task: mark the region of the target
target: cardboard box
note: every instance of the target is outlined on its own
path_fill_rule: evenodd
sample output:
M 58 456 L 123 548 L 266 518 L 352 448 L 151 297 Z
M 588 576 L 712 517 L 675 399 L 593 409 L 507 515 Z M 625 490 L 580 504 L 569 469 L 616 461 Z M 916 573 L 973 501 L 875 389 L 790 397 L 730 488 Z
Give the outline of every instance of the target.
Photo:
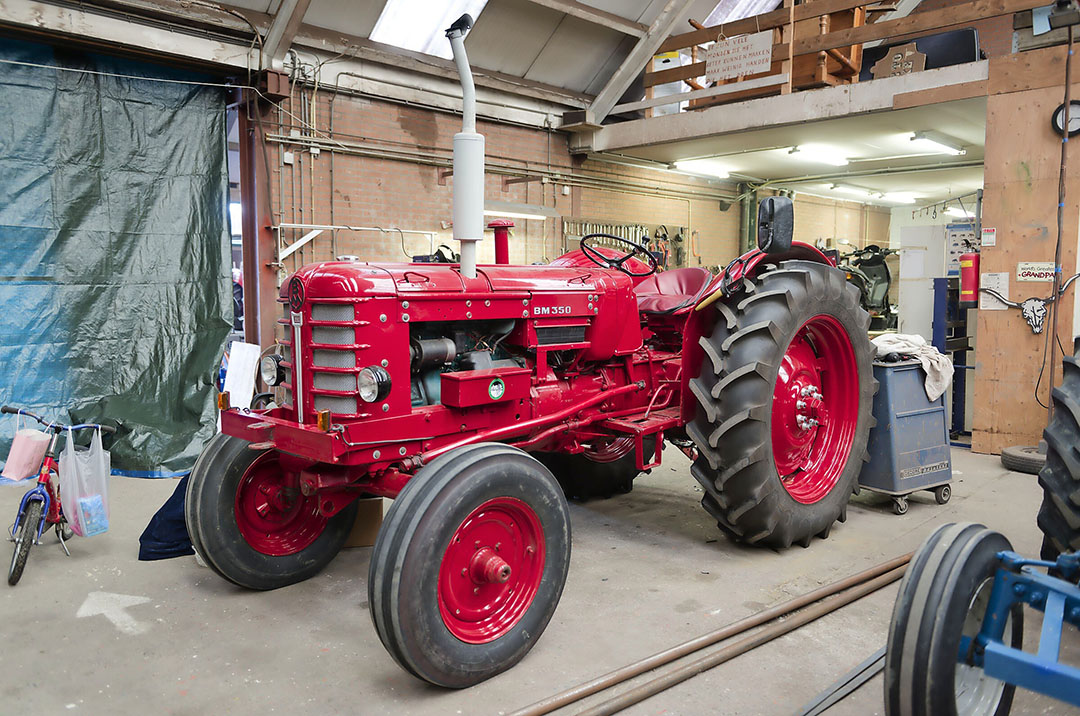
M 373 546 L 383 520 L 383 498 L 379 497 L 357 499 L 358 508 L 356 520 L 344 546 L 346 548 Z

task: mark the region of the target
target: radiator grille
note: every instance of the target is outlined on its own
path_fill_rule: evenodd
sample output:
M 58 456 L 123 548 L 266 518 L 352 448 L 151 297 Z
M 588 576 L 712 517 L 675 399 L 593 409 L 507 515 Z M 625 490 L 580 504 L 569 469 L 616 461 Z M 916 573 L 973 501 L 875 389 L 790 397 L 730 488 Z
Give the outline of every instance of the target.
M 314 372 L 314 387 L 320 389 L 340 391 L 356 391 L 357 385 L 355 376 L 351 374 L 343 374 L 319 372 Z
M 313 398 L 316 411 L 329 410 L 334 413 L 343 414 L 355 414 L 358 412 L 356 398 L 352 397 L 336 396 L 317 395 Z
M 352 304 L 314 304 L 312 307 L 312 319 L 318 321 L 352 321 L 354 318 L 354 310 Z
M 326 350 L 313 350 L 313 362 L 314 366 L 341 368 L 352 368 L 356 367 L 356 354 L 352 351 Z
M 539 345 L 553 345 L 584 342 L 585 338 L 585 326 L 556 326 L 552 327 L 536 327 L 536 334 Z
M 289 388 L 283 388 L 283 404 L 291 407 L 293 404 L 293 391 Z M 285 346 L 283 349 L 283 358 L 285 362 L 292 363 L 292 351 L 291 347 Z M 293 371 L 290 369 L 284 369 L 285 381 L 289 386 L 293 386 Z
M 345 345 L 351 345 L 355 343 L 355 330 L 351 327 L 323 326 L 312 326 L 312 341 L 315 343 Z

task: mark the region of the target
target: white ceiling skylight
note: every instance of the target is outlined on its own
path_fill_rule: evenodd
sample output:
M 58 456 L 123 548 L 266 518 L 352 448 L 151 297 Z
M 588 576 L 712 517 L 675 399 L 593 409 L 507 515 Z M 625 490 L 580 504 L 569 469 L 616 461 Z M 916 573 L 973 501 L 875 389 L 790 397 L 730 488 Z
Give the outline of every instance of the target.
M 445 35 L 445 30 L 464 13 L 468 13 L 475 21 L 486 5 L 488 0 L 449 0 L 437 3 L 430 0 L 388 0 L 370 35 L 370 39 L 377 42 L 448 59 L 452 57 L 450 44 Z
M 768 12 L 774 9 L 780 4 L 780 0 L 721 0 L 707 17 L 704 24 L 710 27 Z

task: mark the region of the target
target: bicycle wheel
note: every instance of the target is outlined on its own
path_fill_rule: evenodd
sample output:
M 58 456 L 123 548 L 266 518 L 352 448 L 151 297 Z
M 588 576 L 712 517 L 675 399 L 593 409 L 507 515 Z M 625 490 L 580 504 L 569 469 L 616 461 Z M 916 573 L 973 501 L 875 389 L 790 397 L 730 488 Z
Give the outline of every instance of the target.
M 8 577 L 8 583 L 12 586 L 16 585 L 21 577 L 27 560 L 30 549 L 37 537 L 37 531 L 42 515 L 43 503 L 37 500 L 33 500 L 27 505 L 16 540 Z

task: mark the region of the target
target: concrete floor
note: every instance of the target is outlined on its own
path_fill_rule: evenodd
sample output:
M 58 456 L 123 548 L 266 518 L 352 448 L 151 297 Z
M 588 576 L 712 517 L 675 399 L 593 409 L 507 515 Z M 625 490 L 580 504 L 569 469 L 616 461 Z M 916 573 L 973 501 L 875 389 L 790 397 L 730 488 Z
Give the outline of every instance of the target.
M 572 506 L 574 550 L 568 582 L 559 608 L 539 643 L 518 667 L 472 689 L 455 693 L 424 685 L 400 670 L 382 649 L 368 616 L 366 580 L 371 548 L 347 549 L 320 575 L 304 583 L 265 594 L 233 588 L 190 557 L 158 562 L 137 562 L 138 534 L 175 487 L 174 480 L 112 479 L 112 530 L 104 536 L 73 541 L 68 559 L 51 534 L 33 552 L 20 585 L 0 588 L 0 619 L 4 635 L 0 671 L 0 713 L 226 713 L 493 714 L 509 712 L 562 689 L 917 547 L 936 526 L 950 521 L 977 520 L 1005 533 L 1020 552 L 1036 555 L 1040 540 L 1034 520 L 1041 494 L 1034 477 L 1005 471 L 997 459 L 954 449 L 955 474 L 952 503 L 939 508 L 928 492 L 914 498 L 907 516 L 893 516 L 888 502 L 865 493 L 853 502 L 847 523 L 835 526 L 830 539 L 780 553 L 738 546 L 723 538 L 698 504 L 700 493 L 680 452 L 668 449 L 664 466 L 639 479 L 632 495 Z M 628 714 L 789 714 L 883 644 L 897 585 L 888 588 L 631 708 Z M 862 716 L 883 713 L 880 675 L 829 712 L 837 716 Z M 1017 693 L 1013 714 L 1075 714 L 1079 711 L 1031 693 Z M 6 526 L 22 492 L 19 487 L 0 487 L 0 510 Z M 1066 634 L 1065 657 L 1080 665 L 1080 634 Z M 90 606 L 130 604 L 111 621 Z

